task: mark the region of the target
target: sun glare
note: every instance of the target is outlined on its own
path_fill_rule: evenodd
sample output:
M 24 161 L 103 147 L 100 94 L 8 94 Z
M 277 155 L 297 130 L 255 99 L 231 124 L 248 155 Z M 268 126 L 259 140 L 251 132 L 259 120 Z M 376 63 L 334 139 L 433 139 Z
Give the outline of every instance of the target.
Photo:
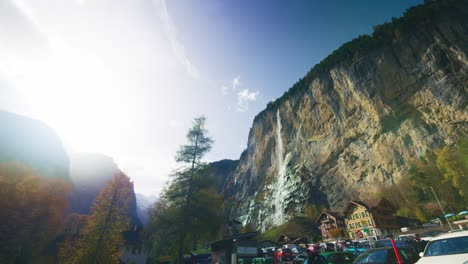
M 58 130 L 62 137 L 71 147 L 80 151 L 109 151 L 111 147 L 112 135 L 116 134 L 118 119 L 125 117 L 125 113 L 119 111 L 122 100 L 119 86 L 102 61 L 97 57 L 91 56 L 80 50 L 72 47 L 58 38 L 49 38 L 50 48 L 48 53 L 42 56 L 28 59 L 19 57 L 11 58 L 5 66 L 5 70 L 9 71 L 10 81 L 21 90 L 22 94 L 26 95 L 27 104 L 33 109 L 35 117 L 42 119 Z

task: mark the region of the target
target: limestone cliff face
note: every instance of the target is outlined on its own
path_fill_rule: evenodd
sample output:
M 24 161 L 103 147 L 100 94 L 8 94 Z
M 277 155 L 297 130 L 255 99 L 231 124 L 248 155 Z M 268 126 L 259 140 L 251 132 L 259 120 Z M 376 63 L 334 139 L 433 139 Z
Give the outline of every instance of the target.
M 298 85 L 303 87 L 289 92 L 268 107 L 255 118 L 249 136 L 247 149 L 242 155 L 236 172 L 232 180 L 238 203 L 232 214 L 245 224 L 254 224 L 259 229 L 264 229 L 284 223 L 293 216 L 301 213 L 305 203 L 316 203 L 328 206 L 334 210 L 340 210 L 349 199 L 363 198 L 379 186 L 397 181 L 404 176 L 410 162 L 425 152 L 444 145 L 454 144 L 461 136 L 468 136 L 468 111 L 467 107 L 468 73 L 468 14 L 466 5 L 461 1 L 444 1 L 453 6 L 437 12 L 415 29 L 402 32 L 393 29 L 390 40 L 363 53 L 355 55 L 351 60 L 336 63 L 318 74 L 312 70 Z M 379 36 L 374 32 L 373 39 Z

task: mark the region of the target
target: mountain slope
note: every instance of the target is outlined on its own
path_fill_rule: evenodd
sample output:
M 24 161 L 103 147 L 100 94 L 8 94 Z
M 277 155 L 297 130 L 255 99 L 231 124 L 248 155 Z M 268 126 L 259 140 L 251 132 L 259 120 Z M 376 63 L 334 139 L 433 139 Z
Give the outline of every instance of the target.
M 72 153 L 70 156 L 70 176 L 74 186 L 70 200 L 70 213 L 89 214 L 91 207 L 100 191 L 104 187 L 108 181 L 112 180 L 114 174 L 118 172 L 119 168 L 112 158 L 101 154 L 87 153 Z M 132 190 L 130 203 L 128 211 L 132 225 L 142 226 L 137 213 L 136 197 L 133 188 Z
M 40 121 L 23 116 L 0 110 L 0 162 L 18 161 L 31 168 L 36 170 L 42 175 L 48 177 L 58 177 L 69 178 L 69 160 L 61 141 L 57 134 L 49 127 Z
M 231 213 L 245 225 L 252 224 L 263 230 L 284 223 L 294 215 L 302 214 L 306 203 L 320 204 L 339 211 L 349 199 L 365 198 L 383 184 L 390 184 L 404 177 L 410 161 L 437 147 L 454 144 L 460 137 L 468 135 L 467 89 L 468 79 L 468 7 L 464 1 L 445 0 L 414 7 L 407 11 L 404 17 L 377 27 L 372 36 L 362 36 L 342 46 L 314 68 L 279 99 L 270 103 L 255 119 L 249 134 L 247 151 L 241 156 L 237 171 L 229 181 L 234 183 L 237 205 Z

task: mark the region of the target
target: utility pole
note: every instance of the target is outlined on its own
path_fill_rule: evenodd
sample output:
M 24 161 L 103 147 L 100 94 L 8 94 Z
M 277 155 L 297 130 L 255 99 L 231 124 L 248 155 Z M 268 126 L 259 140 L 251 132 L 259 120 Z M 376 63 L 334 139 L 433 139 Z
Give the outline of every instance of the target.
M 431 189 L 436 199 L 438 204 L 441 209 L 441 210 L 443 213 L 444 217 L 446 220 L 451 230 L 453 231 L 453 229 L 451 225 L 449 220 L 445 217 L 446 215 L 446 214 L 436 194 L 432 186 L 429 186 Z

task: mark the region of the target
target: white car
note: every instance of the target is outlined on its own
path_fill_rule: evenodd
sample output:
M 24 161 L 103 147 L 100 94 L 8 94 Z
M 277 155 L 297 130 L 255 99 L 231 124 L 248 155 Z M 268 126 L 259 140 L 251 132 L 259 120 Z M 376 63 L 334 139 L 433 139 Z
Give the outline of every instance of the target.
M 421 258 L 419 260 L 416 264 L 464 264 L 468 263 L 468 231 L 461 231 L 459 232 L 449 233 L 438 236 L 429 241 L 423 253 L 420 253 Z

